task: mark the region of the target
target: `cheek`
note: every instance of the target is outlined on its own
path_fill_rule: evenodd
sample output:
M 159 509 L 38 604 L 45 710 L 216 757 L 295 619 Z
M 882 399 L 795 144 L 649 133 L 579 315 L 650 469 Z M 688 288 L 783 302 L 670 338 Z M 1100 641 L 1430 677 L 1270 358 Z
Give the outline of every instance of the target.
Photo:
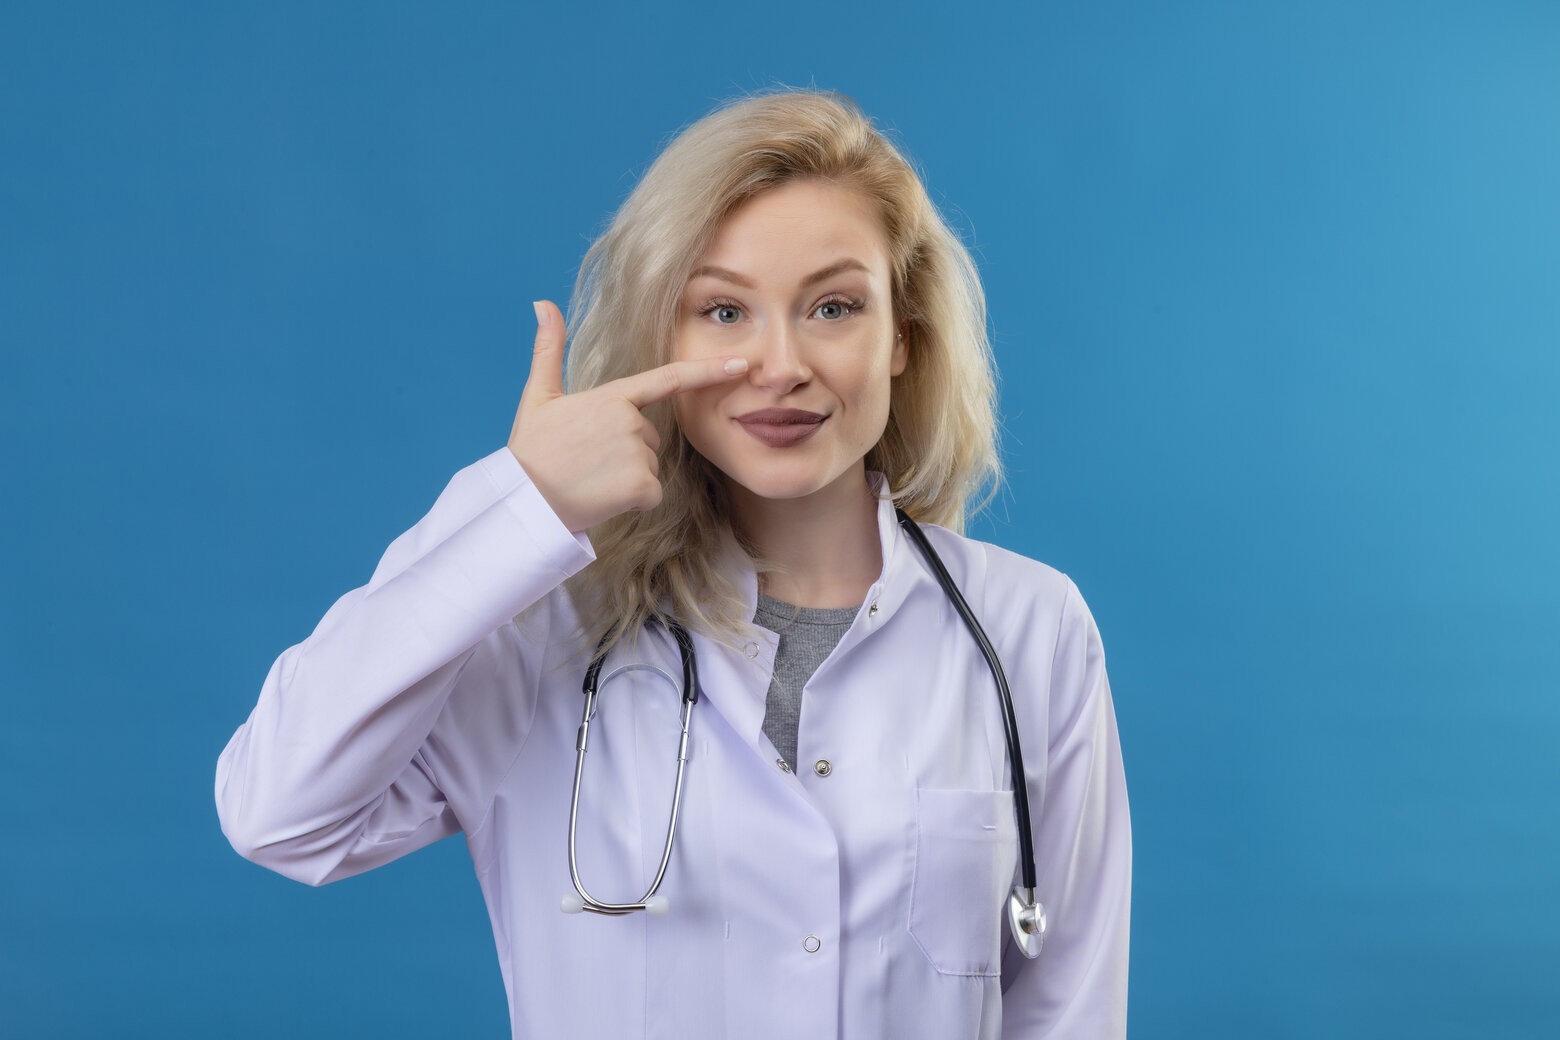
M 672 342 L 669 361 L 677 361 L 688 360 L 691 356 L 690 339 L 685 332 L 679 332 Z
M 678 427 L 683 431 L 686 436 L 693 418 L 694 413 L 690 406 L 690 396 L 685 394 L 675 398 L 672 403 L 672 408 L 675 421 Z
M 863 434 L 869 440 L 875 443 L 886 429 L 891 409 L 891 379 L 886 365 L 872 373 L 870 378 L 864 380 L 858 389 L 859 415 L 865 427 Z
M 890 361 L 886 358 L 874 359 L 848 373 L 841 373 L 838 385 L 848 388 L 847 393 L 857 401 L 863 410 L 874 412 L 881 410 L 886 410 L 890 396 L 892 377 Z
M 717 355 L 723 352 L 730 352 L 729 336 L 724 338 L 715 333 L 719 331 L 696 325 L 684 324 L 673 339 L 671 360 L 695 360 Z
M 674 335 L 671 347 L 671 360 L 675 361 L 692 359 L 700 356 L 699 337 L 685 323 L 678 328 Z
M 677 423 L 687 438 L 697 446 L 703 431 L 708 430 L 717 421 L 717 412 L 723 393 L 723 387 L 679 394 L 673 401 L 673 412 Z

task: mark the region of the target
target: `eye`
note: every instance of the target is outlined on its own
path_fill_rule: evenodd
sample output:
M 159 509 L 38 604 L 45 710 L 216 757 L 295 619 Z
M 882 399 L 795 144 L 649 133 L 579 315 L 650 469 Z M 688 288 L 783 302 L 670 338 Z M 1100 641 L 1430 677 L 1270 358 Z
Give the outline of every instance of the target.
M 699 317 L 713 316 L 715 323 L 730 325 L 738 323 L 742 317 L 742 309 L 736 304 L 730 300 L 719 299 L 710 301 L 696 311 Z
M 823 301 L 816 306 L 813 313 L 825 321 L 834 322 L 842 320 L 860 311 L 864 305 L 861 301 L 841 296 L 833 296 Z

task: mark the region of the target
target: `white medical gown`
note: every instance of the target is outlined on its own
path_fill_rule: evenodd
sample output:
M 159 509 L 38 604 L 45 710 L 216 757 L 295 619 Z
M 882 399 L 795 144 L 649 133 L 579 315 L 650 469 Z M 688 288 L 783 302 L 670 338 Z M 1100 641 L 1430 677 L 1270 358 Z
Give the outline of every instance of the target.
M 1029 962 L 1011 945 L 1003 906 L 1017 873 L 1017 841 L 998 694 L 975 644 L 882 498 L 878 518 L 885 567 L 849 631 L 805 687 L 795 772 L 784 769 L 761 727 L 776 638 L 760 628 L 736 649 L 695 634 L 700 684 L 677 843 L 663 887 L 668 916 L 563 915 L 559 899 L 571 891 L 566 842 L 584 659 L 573 602 L 560 584 L 594 559 L 588 540 L 565 530 L 506 446 L 458 473 L 427 515 L 389 547 L 368 584 L 338 599 L 309 637 L 277 658 L 252 712 L 219 757 L 215 791 L 223 831 L 250 860 L 313 886 L 352 876 L 463 830 L 489 910 L 516 1037 L 1031 1038 L 1104 1040 L 1125 1036 L 1131 844 L 1123 766 L 1099 633 L 1074 583 L 1050 567 L 930 525 L 925 529 L 1001 655 L 1014 695 L 1033 819 L 1039 890 L 1050 924 L 1042 957 Z M 599 899 L 637 901 L 661 856 L 678 744 L 678 692 L 654 673 L 635 670 L 605 684 L 587 761 L 578 843 L 582 880 Z M 606 664 L 649 663 L 681 676 L 675 644 L 655 627 Z M 755 603 L 755 576 L 732 556 L 735 579 Z

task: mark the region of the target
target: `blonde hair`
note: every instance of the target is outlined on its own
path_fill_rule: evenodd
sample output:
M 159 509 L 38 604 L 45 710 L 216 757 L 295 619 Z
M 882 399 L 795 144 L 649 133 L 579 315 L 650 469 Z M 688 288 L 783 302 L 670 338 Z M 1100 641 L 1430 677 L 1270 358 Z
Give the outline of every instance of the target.
M 729 102 L 680 132 L 660 154 L 583 259 L 570 305 L 567 386 L 571 393 L 663 364 L 671 359 L 678 305 L 687 277 L 724 219 L 747 199 L 793 180 L 817 178 L 854 189 L 878 204 L 888 247 L 895 326 L 907 330 L 908 366 L 892 383 L 890 414 L 882 440 L 867 454 L 866 467 L 884 473 L 893 499 L 915 519 L 962 531 L 970 499 L 981 491 L 984 506 L 1000 478 L 995 429 L 993 364 L 987 336 L 984 292 L 971 256 L 938 212 L 910 164 L 849 99 L 835 93 L 784 89 Z M 721 473 L 693 450 L 678 428 L 667 401 L 645 411 L 661 436 L 659 463 L 665 496 L 655 510 L 623 513 L 588 532 L 598 559 L 568 583 L 580 606 L 587 646 L 611 645 L 652 618 L 670 616 L 727 643 L 738 640 L 748 623 L 739 591 L 717 568 L 730 520 Z

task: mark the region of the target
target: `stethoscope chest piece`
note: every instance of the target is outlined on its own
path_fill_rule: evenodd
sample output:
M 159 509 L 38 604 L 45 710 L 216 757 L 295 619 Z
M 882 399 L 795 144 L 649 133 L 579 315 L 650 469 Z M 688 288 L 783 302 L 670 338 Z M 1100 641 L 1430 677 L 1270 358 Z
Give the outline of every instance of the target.
M 1034 890 L 1016 886 L 1010 895 L 1007 905 L 1009 923 L 1015 941 L 1025 956 L 1030 959 L 1038 958 L 1043 946 L 1047 924 L 1044 906 L 1034 899 Z

